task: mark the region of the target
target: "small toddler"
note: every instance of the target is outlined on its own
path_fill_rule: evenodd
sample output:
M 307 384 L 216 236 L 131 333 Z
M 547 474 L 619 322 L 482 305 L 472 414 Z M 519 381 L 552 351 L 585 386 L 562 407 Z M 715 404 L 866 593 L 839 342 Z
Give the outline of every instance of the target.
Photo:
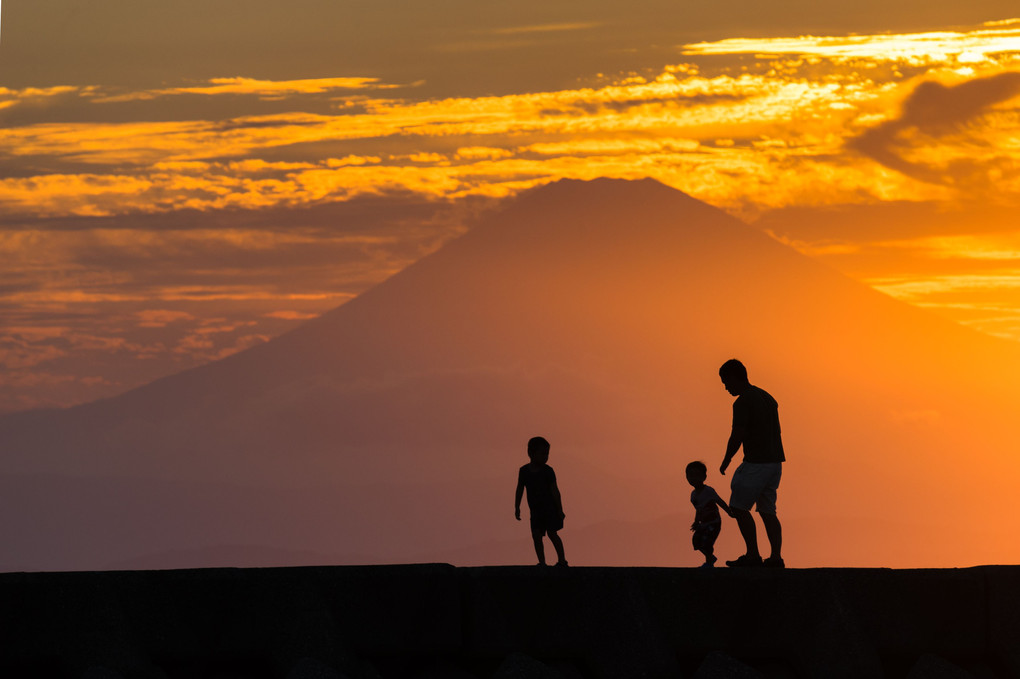
M 695 520 L 691 527 L 693 548 L 703 554 L 706 560 L 701 568 L 712 568 L 717 560 L 714 554 L 714 545 L 721 529 L 720 507 L 730 516 L 732 516 L 730 509 L 713 488 L 706 485 L 707 467 L 703 462 L 695 461 L 688 464 L 685 471 L 687 480 L 694 489 L 691 494 L 691 502 L 695 508 Z

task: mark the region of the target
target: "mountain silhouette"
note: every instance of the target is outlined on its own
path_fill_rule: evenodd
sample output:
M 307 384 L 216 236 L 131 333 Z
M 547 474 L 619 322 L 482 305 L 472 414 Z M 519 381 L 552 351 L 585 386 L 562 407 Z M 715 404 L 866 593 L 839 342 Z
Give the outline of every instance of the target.
M 1002 452 L 1010 449 L 1010 391 L 1020 360 L 1017 344 L 981 334 L 894 300 L 819 264 L 715 208 L 657 182 L 601 179 L 589 182 L 566 180 L 525 192 L 480 219 L 467 233 L 349 302 L 263 345 L 105 400 L 65 410 L 21 413 L 0 419 L 8 516 L 0 522 L 4 569 L 94 568 L 160 553 L 195 553 L 201 547 L 264 545 L 267 552 L 354 554 L 377 561 L 407 561 L 423 554 L 464 553 L 471 545 L 524 537 L 510 515 L 515 470 L 525 461 L 524 444 L 533 434 L 549 438 L 570 529 L 616 521 L 653 521 L 686 509 L 685 463 L 705 459 L 720 493 L 729 479 L 716 474 L 728 431 L 731 399 L 718 383 L 717 366 L 734 356 L 746 362 L 752 382 L 767 388 L 780 403 L 789 460 L 781 500 L 789 556 L 804 552 L 817 560 L 868 560 L 852 543 L 869 535 L 894 564 L 920 559 L 1009 559 L 979 527 L 1014 512 L 1006 480 L 1020 468 Z M 962 463 L 983 485 L 956 506 L 941 499 L 958 484 Z M 590 544 L 577 549 L 606 564 L 627 562 L 611 545 Z M 685 537 L 682 523 L 675 534 L 662 535 L 662 562 L 674 560 Z M 824 516 L 842 528 L 817 529 Z M 798 525 L 811 542 L 797 544 Z

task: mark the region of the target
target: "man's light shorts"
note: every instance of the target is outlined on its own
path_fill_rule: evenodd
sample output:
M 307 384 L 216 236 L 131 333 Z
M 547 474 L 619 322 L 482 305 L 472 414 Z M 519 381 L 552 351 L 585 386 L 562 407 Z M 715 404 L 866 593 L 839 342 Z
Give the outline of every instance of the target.
M 777 491 L 782 473 L 782 463 L 758 463 L 742 462 L 734 472 L 731 482 L 731 496 L 729 504 L 732 508 L 750 511 L 752 507 L 756 505 L 756 511 L 761 514 L 776 514 Z

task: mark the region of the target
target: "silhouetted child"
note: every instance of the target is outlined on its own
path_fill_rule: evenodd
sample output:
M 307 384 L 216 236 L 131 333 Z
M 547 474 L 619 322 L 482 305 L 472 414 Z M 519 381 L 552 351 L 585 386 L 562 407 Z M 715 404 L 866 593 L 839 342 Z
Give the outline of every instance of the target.
M 694 489 L 691 494 L 691 501 L 695 509 L 695 520 L 691 527 L 693 548 L 703 554 L 706 560 L 702 568 L 712 568 L 717 559 L 714 555 L 714 545 L 720 533 L 721 525 L 720 506 L 728 515 L 732 516 L 730 509 L 713 488 L 706 485 L 707 467 L 703 462 L 696 461 L 688 464 L 685 471 L 687 480 Z
M 561 498 L 554 471 L 547 463 L 549 457 L 550 445 L 543 437 L 533 437 L 528 441 L 527 452 L 531 461 L 520 468 L 515 498 L 515 518 L 521 520 L 520 507 L 523 494 L 527 489 L 527 500 L 531 515 L 530 519 L 531 531 L 539 566 L 546 565 L 543 541 L 543 536 L 547 534 L 556 552 L 558 559 L 556 566 L 567 566 L 562 542 L 557 533 L 562 528 L 565 515 L 563 511 Z

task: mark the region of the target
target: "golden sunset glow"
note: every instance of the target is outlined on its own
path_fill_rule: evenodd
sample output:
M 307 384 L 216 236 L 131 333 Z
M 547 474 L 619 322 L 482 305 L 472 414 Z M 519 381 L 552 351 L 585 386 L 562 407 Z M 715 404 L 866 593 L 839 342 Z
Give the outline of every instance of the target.
M 655 177 L 694 196 L 752 219 L 770 209 L 895 201 L 935 201 L 957 205 L 976 199 L 1010 205 L 1020 191 L 1020 22 L 1007 19 L 964 31 L 792 38 L 732 39 L 683 45 L 680 53 L 693 61 L 670 63 L 651 75 L 587 76 L 591 83 L 581 88 L 494 96 L 414 100 L 415 87 L 350 76 L 275 81 L 242 77 L 218 77 L 203 84 L 128 91 L 96 85 L 0 89 L 0 103 L 8 112 L 50 100 L 84 111 L 185 96 L 242 104 L 246 98 L 284 103 L 287 112 L 177 121 L 47 122 L 9 127 L 0 132 L 0 154 L 37 170 L 0 178 L 0 204 L 26 226 L 4 232 L 2 246 L 19 268 L 57 261 L 71 267 L 83 244 L 125 254 L 193 248 L 267 250 L 319 241 L 321 234 L 221 229 L 155 232 L 119 228 L 69 232 L 31 229 L 32 220 L 73 216 L 113 217 L 184 210 L 268 209 L 406 191 L 443 200 L 473 195 L 499 197 L 558 178 Z M 968 273 L 934 279 L 872 280 L 881 290 L 916 303 L 940 306 L 936 296 L 950 287 L 978 292 L 1005 289 L 1011 279 L 998 274 Z M 930 259 L 1013 261 L 1016 251 L 996 247 L 976 232 L 954 239 L 906 241 L 894 247 Z M 188 293 L 61 290 L 51 282 L 45 288 L 8 295 L 9 303 L 59 303 L 180 298 Z M 862 243 L 785 238 L 804 252 L 821 256 L 860 252 Z M 206 287 L 205 299 L 275 298 L 272 291 L 235 292 L 227 284 L 220 293 Z M 554 26 L 506 29 L 503 34 L 584 30 L 585 26 Z M 749 55 L 737 64 L 712 59 Z M 379 98 L 387 90 L 401 92 L 401 98 Z M 333 300 L 333 293 L 309 292 Z
M 139 89 L 101 85 L 0 88 L 0 106 L 9 114 L 59 108 L 73 113 L 0 129 L 0 156 L 24 168 L 0 178 L 0 203 L 14 226 L 0 234 L 10 273 L 28 284 L 3 296 L 8 304 L 45 306 L 171 300 L 319 299 L 321 309 L 356 292 L 359 286 L 279 292 L 257 283 L 139 286 L 129 269 L 112 277 L 98 276 L 76 260 L 82 252 L 99 251 L 127 262 L 156 253 L 272 252 L 324 243 L 321 230 L 192 228 L 151 231 L 114 225 L 68 230 L 32 226 L 36 221 L 88 217 L 131 221 L 132 215 L 301 208 L 332 201 L 410 193 L 432 200 L 499 198 L 559 178 L 654 178 L 753 221 L 768 211 L 904 201 L 959 206 L 975 201 L 1013 207 L 1020 189 L 1020 21 L 1007 18 L 964 30 L 910 33 L 728 39 L 679 45 L 679 60 L 646 74 L 579 74 L 583 87 L 471 97 L 416 98 L 420 85 L 340 73 L 335 77 L 274 80 L 227 75 L 198 83 Z M 889 269 L 880 273 L 865 265 L 860 277 L 890 295 L 928 307 L 991 333 L 1020 339 L 1013 318 L 1011 264 L 1018 256 L 997 227 L 986 237 L 979 222 L 963 234 L 913 239 L 810 238 L 770 228 L 770 234 L 808 254 L 839 263 L 861 261 L 878 249 L 925 261 L 957 261 L 961 270 L 934 275 Z M 193 113 L 183 120 L 134 117 L 126 107 L 187 101 Z M 502 28 L 499 35 L 586 34 L 595 25 L 568 23 Z M 328 238 L 334 248 L 388 248 L 399 241 L 396 235 Z M 253 322 L 307 318 L 308 310 L 264 310 Z M 18 339 L 19 352 L 50 352 L 46 340 Z M 395 268 L 383 265 L 357 279 L 376 282 Z M 278 107 L 272 112 L 243 114 L 252 102 Z M 228 117 L 208 117 L 216 101 Z M 53 266 L 45 285 L 30 283 Z M 1002 270 L 987 271 L 988 261 L 1000 262 Z
M 0 148 L 8 156 L 84 164 L 97 170 L 89 173 L 52 173 L 4 179 L 0 185 L 0 199 L 9 210 L 35 215 L 92 214 L 301 204 L 325 199 L 322 187 L 345 187 L 343 195 L 401 189 L 446 196 L 506 194 L 499 186 L 508 182 L 517 188 L 562 177 L 611 176 L 654 176 L 707 201 L 732 208 L 852 202 L 863 194 L 874 200 L 947 199 L 946 184 L 994 182 L 997 195 L 1016 193 L 1019 137 L 1015 108 L 1020 29 L 1010 22 L 998 28 L 961 33 L 726 41 L 687 45 L 685 56 L 754 54 L 754 60 L 737 68 L 688 63 L 668 65 L 656 77 L 629 76 L 581 89 L 487 97 L 431 100 L 348 98 L 333 101 L 334 114 L 288 113 L 181 122 L 55 123 L 21 126 L 0 133 Z M 966 129 L 933 130 L 905 125 L 885 142 L 912 174 L 881 156 L 890 149 L 863 149 L 866 157 L 847 151 L 856 138 L 891 122 L 920 82 L 943 83 L 945 89 L 1000 76 L 999 94 L 965 120 Z M 278 82 L 235 77 L 214 79 L 204 86 L 106 95 L 99 87 L 6 92 L 8 108 L 37 96 L 77 95 L 83 107 L 184 94 L 284 98 L 297 110 L 302 95 L 340 90 L 392 88 L 371 78 L 335 78 Z M 324 147 L 355 143 L 383 148 L 353 170 Z M 302 163 L 275 163 L 264 156 L 297 147 L 305 148 Z M 481 157 L 459 152 L 465 138 L 492 151 Z M 757 187 L 726 179 L 737 172 L 761 178 Z M 101 168 L 134 167 L 129 178 Z M 875 159 L 896 172 L 882 172 Z
M 1020 474 L 1020 462 L 1002 450 L 1012 399 L 996 368 L 1020 345 L 1020 17 L 1002 0 L 727 6 L 656 3 L 406 3 L 41 1 L 6 8 L 0 45 L 0 435 L 49 415 L 23 412 L 85 404 L 62 437 L 94 427 L 100 443 L 72 460 L 76 470 L 38 465 L 19 437 L 1 441 L 23 465 L 7 474 L 94 473 L 89 456 L 111 460 L 104 474 L 165 482 L 181 469 L 253 487 L 291 482 L 287 503 L 311 482 L 352 469 L 361 487 L 479 479 L 480 496 L 501 472 L 505 443 L 520 429 L 567 432 L 556 444 L 578 474 L 564 482 L 608 489 L 579 503 L 592 517 L 590 536 L 615 521 L 647 521 L 676 510 L 679 458 L 714 460 L 726 429 L 730 400 L 718 389 L 717 354 L 746 358 L 781 399 L 791 459 L 791 543 L 807 555 L 849 552 L 843 537 L 829 535 L 828 521 L 880 534 L 897 565 L 970 565 L 936 528 L 903 548 L 885 508 L 853 505 L 853 488 L 894 499 L 904 524 L 925 523 L 927 508 L 912 483 L 942 489 L 956 474 L 945 452 L 989 446 L 990 484 Z M 431 463 L 458 446 L 476 453 L 447 480 Z M 998 486 L 981 511 L 1017 517 L 1013 499 Z M 639 469 L 622 471 L 614 450 L 631 441 L 641 450 Z M 171 462 L 166 476 L 142 464 L 159 447 Z M 1016 547 L 990 546 L 979 559 L 1020 558 Z M 39 461 L 65 454 L 63 439 L 40 444 Z M 207 453 L 233 446 L 247 455 L 238 465 Z M 92 416 L 129 400 L 128 415 Z M 958 534 L 973 518 L 942 518 Z M 424 407 L 448 403 L 449 422 Z M 634 506 L 633 518 L 604 508 Z

